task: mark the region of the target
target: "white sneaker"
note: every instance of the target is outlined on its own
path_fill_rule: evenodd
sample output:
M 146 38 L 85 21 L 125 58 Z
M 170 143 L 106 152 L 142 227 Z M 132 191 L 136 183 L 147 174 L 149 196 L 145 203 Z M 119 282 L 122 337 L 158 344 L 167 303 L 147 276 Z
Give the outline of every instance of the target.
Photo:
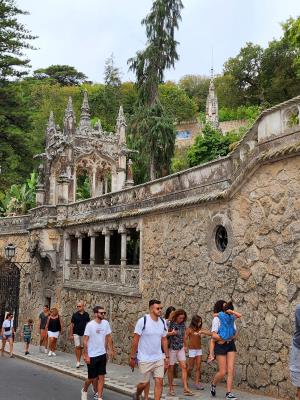
M 80 366 L 80 362 L 78 360 L 76 363 L 76 368 L 79 368 Z
M 85 391 L 82 389 L 81 390 L 81 400 L 87 400 L 87 392 L 83 392 Z
M 46 347 L 44 350 L 45 355 L 46 354 L 48 353 L 48 349 Z
M 52 352 L 50 350 L 48 353 L 49 358 L 51 355 L 52 357 Z
M 56 353 L 54 352 L 52 352 L 52 356 L 56 356 Z

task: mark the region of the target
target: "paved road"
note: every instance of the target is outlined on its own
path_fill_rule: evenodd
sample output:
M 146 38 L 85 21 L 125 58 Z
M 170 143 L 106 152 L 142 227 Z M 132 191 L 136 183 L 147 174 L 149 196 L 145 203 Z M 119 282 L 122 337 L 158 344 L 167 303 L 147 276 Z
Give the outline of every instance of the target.
M 80 400 L 80 392 L 82 385 L 81 380 L 64 375 L 16 358 L 10 359 L 6 356 L 0 358 L 0 399 L 19 400 Z M 128 400 L 129 397 L 110 391 L 104 391 L 104 400 Z M 88 398 L 92 400 L 92 393 L 91 391 Z

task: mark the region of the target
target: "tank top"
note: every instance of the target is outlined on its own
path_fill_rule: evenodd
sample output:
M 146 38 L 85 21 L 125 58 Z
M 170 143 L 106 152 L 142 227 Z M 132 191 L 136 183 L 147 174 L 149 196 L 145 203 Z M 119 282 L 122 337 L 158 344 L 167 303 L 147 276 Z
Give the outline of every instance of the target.
M 59 317 L 54 319 L 54 318 L 49 317 L 48 330 L 48 331 L 55 332 L 61 331 L 61 326 L 60 319 Z
M 201 348 L 201 335 L 195 335 L 196 331 L 195 331 L 191 328 L 187 328 L 189 329 L 188 334 L 189 345 L 189 349 L 194 350 L 200 350 Z

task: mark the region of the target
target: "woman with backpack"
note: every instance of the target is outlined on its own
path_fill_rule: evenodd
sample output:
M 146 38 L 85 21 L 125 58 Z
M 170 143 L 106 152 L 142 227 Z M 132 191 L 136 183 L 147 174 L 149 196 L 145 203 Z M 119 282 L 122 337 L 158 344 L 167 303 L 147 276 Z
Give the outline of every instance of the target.
M 50 315 L 47 322 L 46 329 L 48 336 L 48 345 L 49 351 L 48 356 L 56 356 L 56 353 L 55 353 L 57 345 L 57 341 L 60 334 L 62 334 L 63 329 L 63 325 L 60 317 L 57 308 L 53 307 L 50 311 Z
M 186 328 L 185 324 L 187 317 L 186 312 L 182 309 L 178 309 L 171 314 L 171 319 L 170 324 L 168 330 L 170 332 L 175 332 L 177 333 L 169 337 L 170 360 L 169 365 L 168 373 L 169 387 L 169 396 L 175 396 L 174 386 L 173 381 L 174 375 L 173 371 L 174 365 L 178 360 L 182 375 L 182 379 L 184 390 L 184 396 L 192 396 L 194 395 L 191 391 L 188 386 L 187 370 L 186 359 L 186 338 L 185 334 Z
M 232 392 L 236 354 L 235 338 L 236 334 L 235 318 L 231 318 L 232 314 L 232 303 L 227 303 L 223 300 L 220 300 L 215 303 L 213 313 L 214 311 L 214 316 L 212 324 L 212 340 L 216 340 L 215 344 L 211 344 L 210 349 L 212 351 L 214 345 L 214 354 L 216 358 L 218 366 L 218 370 L 213 379 L 211 386 L 211 394 L 214 398 L 216 395 L 216 385 L 227 375 L 226 386 L 227 384 L 226 400 L 237 400 L 237 397 Z M 234 312 L 236 318 L 241 317 L 239 313 Z M 214 358 L 211 352 L 210 356 L 210 360 Z M 228 321 L 228 329 L 225 328 Z

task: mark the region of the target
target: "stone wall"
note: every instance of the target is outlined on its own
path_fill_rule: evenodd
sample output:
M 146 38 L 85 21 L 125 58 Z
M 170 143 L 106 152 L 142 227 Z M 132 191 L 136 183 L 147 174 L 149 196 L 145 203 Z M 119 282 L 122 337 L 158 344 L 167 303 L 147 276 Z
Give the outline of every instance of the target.
M 32 210 L 29 216 L 0 219 L 0 248 L 11 242 L 17 246 L 17 261 L 32 261 L 21 269 L 20 315 L 19 320 L 20 325 L 30 317 L 37 323 L 38 315 L 48 297 L 57 306 L 68 328 L 77 299 L 86 301 L 89 312 L 96 303 L 105 306 L 114 331 L 114 339 L 118 353 L 117 362 L 127 363 L 133 327 L 137 318 L 145 312 L 150 298 L 159 297 L 165 306 L 184 307 L 190 317 L 195 313 L 202 315 L 206 328 L 211 326 L 213 303 L 219 299 L 232 299 L 244 318 L 238 323 L 239 334 L 236 384 L 274 395 L 293 397 L 294 392 L 289 381 L 288 356 L 293 328 L 293 315 L 296 304 L 300 302 L 300 222 L 300 158 L 300 123 L 291 125 L 290 115 L 300 109 L 300 96 L 264 112 L 249 131 L 227 157 L 141 185 L 78 202 L 53 206 L 45 205 Z M 71 238 L 88 237 L 113 231 L 125 232 L 129 228 L 139 229 L 140 235 L 139 283 L 134 288 L 122 280 L 103 284 L 86 280 L 81 272 L 74 281 L 70 272 L 71 257 L 67 253 Z M 217 228 L 220 224 L 227 230 L 228 244 L 224 252 L 218 249 L 215 241 Z M 65 331 L 59 346 L 71 351 L 72 347 Z M 77 257 L 77 268 L 82 271 L 102 266 L 82 265 L 82 258 Z M 204 368 L 205 379 L 211 379 L 212 369 Z M 120 264 L 120 275 L 126 266 L 126 256 Z M 204 340 L 205 350 L 208 343 Z

